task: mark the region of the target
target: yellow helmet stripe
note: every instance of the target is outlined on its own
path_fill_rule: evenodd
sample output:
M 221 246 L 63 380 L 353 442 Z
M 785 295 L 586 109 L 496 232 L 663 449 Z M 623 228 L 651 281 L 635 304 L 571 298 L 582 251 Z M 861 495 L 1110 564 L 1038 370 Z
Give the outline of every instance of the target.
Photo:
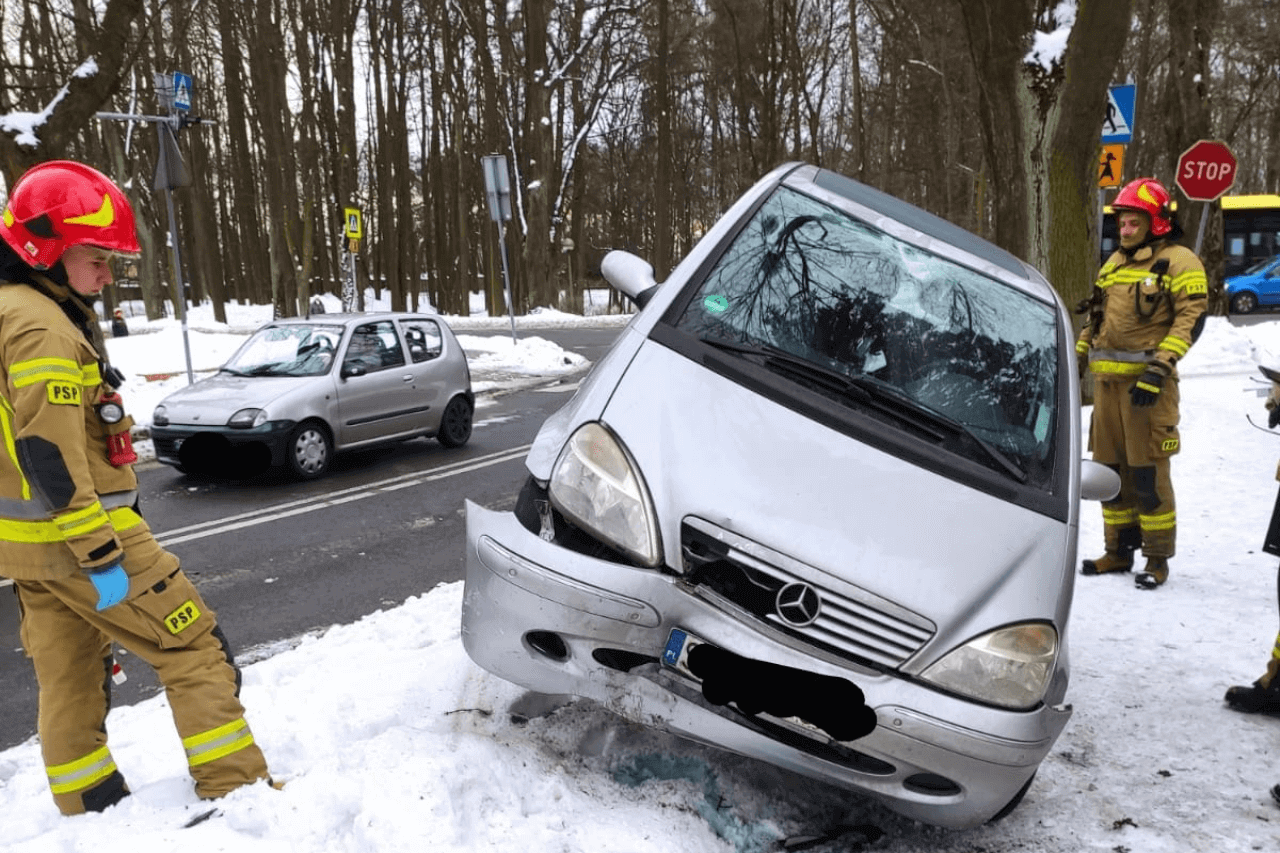
M 92 213 L 64 219 L 64 224 L 74 224 L 95 227 L 105 227 L 111 225 L 115 219 L 113 206 L 109 195 L 104 194 L 102 203 L 98 210 Z

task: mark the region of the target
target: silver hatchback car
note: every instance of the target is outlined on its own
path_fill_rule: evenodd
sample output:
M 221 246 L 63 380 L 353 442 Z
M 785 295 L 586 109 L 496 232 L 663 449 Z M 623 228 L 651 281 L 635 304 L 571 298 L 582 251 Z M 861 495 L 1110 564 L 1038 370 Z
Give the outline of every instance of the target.
M 272 465 L 285 466 L 303 480 L 318 477 L 327 470 L 335 452 L 419 436 L 434 436 L 447 447 L 463 446 L 471 436 L 474 402 L 466 356 L 449 327 L 439 316 L 389 312 L 361 314 L 326 314 L 273 321 L 256 331 L 216 373 L 164 398 L 154 411 L 151 433 L 158 460 L 189 473 L 254 474 Z
M 588 697 L 626 717 L 864 793 L 911 818 L 946 827 L 972 827 L 1016 807 L 1069 718 L 1067 637 L 1080 498 L 1107 499 L 1120 487 L 1114 472 L 1081 458 L 1080 402 L 1070 319 L 1054 289 L 1030 266 L 956 226 L 852 180 L 812 166 L 789 164 L 772 171 L 733 206 L 661 286 L 641 258 L 615 251 L 603 260 L 605 277 L 644 306 L 566 406 L 545 422 L 527 458 L 528 480 L 511 513 L 468 504 L 462 638 L 469 654 L 482 668 L 535 691 Z

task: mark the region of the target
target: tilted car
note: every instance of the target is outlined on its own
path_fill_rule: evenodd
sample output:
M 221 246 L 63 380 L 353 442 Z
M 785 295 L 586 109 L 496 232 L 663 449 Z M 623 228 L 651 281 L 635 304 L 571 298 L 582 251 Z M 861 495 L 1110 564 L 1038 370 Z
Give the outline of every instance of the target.
M 448 325 L 438 315 L 389 313 L 337 314 L 275 320 L 256 331 L 216 373 L 164 398 L 154 411 L 151 432 L 158 460 L 188 472 L 245 473 L 264 469 L 269 465 L 284 466 L 303 479 L 319 477 L 327 470 L 335 452 L 421 436 L 434 436 L 447 447 L 461 447 L 471 436 L 474 402 L 466 356 Z
M 567 404 L 544 423 L 526 460 L 529 477 L 511 513 L 467 504 L 466 577 L 461 629 L 465 648 L 479 666 L 533 691 L 589 697 L 623 716 L 870 795 L 906 816 L 945 827 L 971 827 L 1016 807 L 1069 718 L 1067 642 L 1080 498 L 1110 499 L 1120 487 L 1114 472 L 1081 458 L 1080 395 L 1070 318 L 1057 294 L 1033 268 L 954 225 L 830 171 L 790 163 L 764 177 L 733 206 L 659 287 L 647 262 L 621 251 L 605 256 L 604 276 L 643 306 Z M 858 737 L 867 707 L 875 714 L 871 733 Z
M 1280 255 L 1259 262 L 1238 275 L 1228 277 L 1224 285 L 1231 313 L 1248 314 L 1261 307 L 1273 309 L 1280 305 Z

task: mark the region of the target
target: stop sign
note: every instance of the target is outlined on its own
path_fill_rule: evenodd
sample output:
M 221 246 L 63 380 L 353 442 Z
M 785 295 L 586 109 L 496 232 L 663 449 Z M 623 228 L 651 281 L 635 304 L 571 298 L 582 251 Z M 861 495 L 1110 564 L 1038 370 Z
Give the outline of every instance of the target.
M 1188 199 L 1207 202 L 1215 200 L 1229 189 L 1235 181 L 1237 169 L 1237 160 L 1226 144 L 1215 140 L 1199 140 L 1183 152 L 1178 161 L 1176 183 Z

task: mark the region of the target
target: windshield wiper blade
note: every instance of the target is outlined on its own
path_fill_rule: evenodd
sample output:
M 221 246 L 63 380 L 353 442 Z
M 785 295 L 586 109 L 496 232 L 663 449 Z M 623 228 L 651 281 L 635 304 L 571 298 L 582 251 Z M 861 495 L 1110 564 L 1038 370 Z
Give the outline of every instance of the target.
M 704 335 L 700 338 L 704 343 L 730 351 L 757 355 L 765 359 L 765 365 L 781 372 L 787 372 L 868 405 L 882 412 L 908 422 L 940 441 L 946 434 L 939 427 L 952 434 L 964 435 L 980 448 L 986 455 L 1019 483 L 1026 483 L 1027 473 L 1000 450 L 979 435 L 968 425 L 929 407 L 891 386 L 867 376 L 846 374 L 809 361 L 773 346 L 741 343 Z M 883 403 L 887 400 L 895 404 L 891 407 Z
M 759 356 L 766 368 L 837 394 L 846 399 L 852 399 L 868 407 L 907 423 L 927 434 L 933 441 L 941 441 L 947 434 L 916 416 L 918 407 L 910 404 L 904 412 L 900 397 L 885 393 L 879 384 L 862 377 L 855 377 L 815 363 L 773 346 L 736 342 L 704 335 L 699 339 L 712 346 L 732 352 Z M 897 405 L 885 405 L 885 398 Z

